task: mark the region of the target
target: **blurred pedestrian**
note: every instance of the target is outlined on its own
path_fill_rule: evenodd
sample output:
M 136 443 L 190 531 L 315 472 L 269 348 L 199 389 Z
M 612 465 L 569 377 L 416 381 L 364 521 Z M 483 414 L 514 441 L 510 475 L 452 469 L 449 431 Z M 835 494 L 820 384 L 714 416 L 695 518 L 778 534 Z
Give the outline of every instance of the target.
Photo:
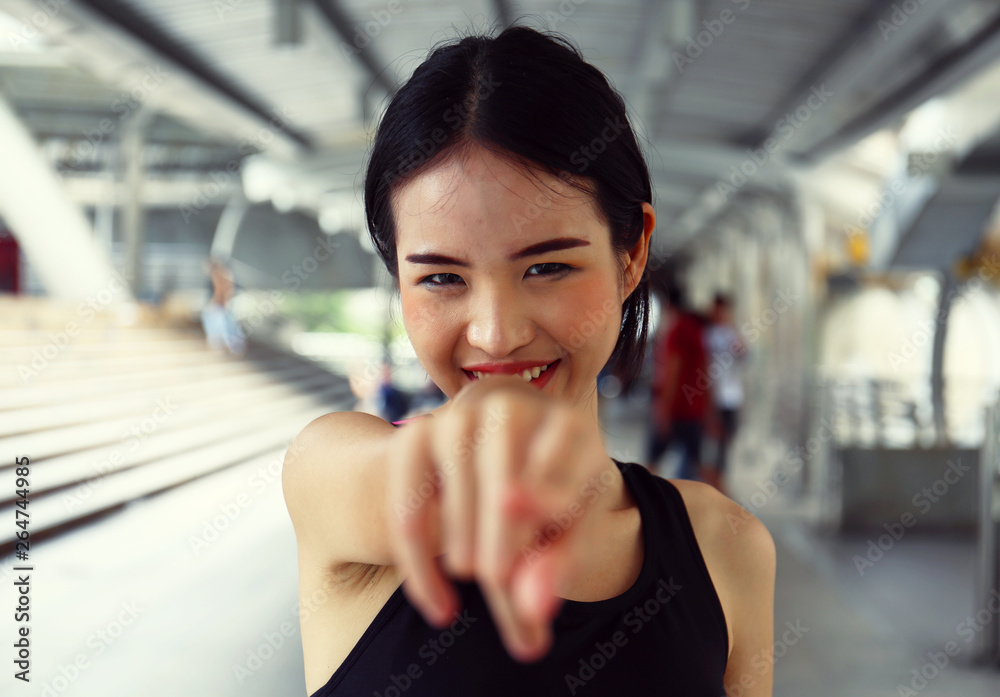
M 377 394 L 380 384 L 380 379 L 381 366 L 374 361 L 359 359 L 351 363 L 348 372 L 349 386 L 356 400 L 353 410 L 378 416 Z
M 403 419 L 409 411 L 411 398 L 409 394 L 395 385 L 392 378 L 392 364 L 388 360 L 383 363 L 381 380 L 376 393 L 376 405 L 378 416 L 389 422 L 397 421 Z
M 221 259 L 211 258 L 208 271 L 213 288 L 212 295 L 208 303 L 202 310 L 201 319 L 207 342 L 212 349 L 237 357 L 242 357 L 246 351 L 246 336 L 232 313 L 231 304 L 235 289 L 235 284 L 231 271 Z
M 687 309 L 681 289 L 672 285 L 666 292 L 665 321 L 655 341 L 653 373 L 651 388 L 650 429 L 647 450 L 647 467 L 654 472 L 662 455 L 674 446 L 680 447 L 682 457 L 680 470 L 677 476 L 682 479 L 695 479 L 700 465 L 703 430 L 710 402 L 711 385 L 706 384 L 706 353 L 703 341 L 703 324 L 697 315 Z
M 416 414 L 422 414 L 431 410 L 443 404 L 447 401 L 447 397 L 443 391 L 427 376 L 423 386 L 411 399 L 410 412 Z
M 703 469 L 702 477 L 723 493 L 727 493 L 724 478 L 729 451 L 738 426 L 739 413 L 743 403 L 744 395 L 739 367 L 746 354 L 746 348 L 737 329 L 733 326 L 731 316 L 731 299 L 721 291 L 714 296 L 710 325 L 706 327 L 704 337 L 709 357 L 709 374 L 712 384 L 712 402 L 707 423 L 708 434 L 716 445 L 712 465 Z

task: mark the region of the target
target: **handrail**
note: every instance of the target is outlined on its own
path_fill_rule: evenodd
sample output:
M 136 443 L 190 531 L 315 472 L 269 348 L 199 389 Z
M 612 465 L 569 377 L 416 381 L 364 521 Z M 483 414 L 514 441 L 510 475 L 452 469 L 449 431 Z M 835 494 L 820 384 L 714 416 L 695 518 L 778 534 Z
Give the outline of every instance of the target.
M 973 615 L 985 609 L 995 611 L 1000 600 L 1000 394 L 997 399 L 986 410 L 986 430 L 981 452 L 980 460 L 978 548 Z M 988 662 L 1000 662 L 1000 624 L 990 621 L 978 635 L 975 649 L 978 659 Z
M 821 377 L 816 383 L 831 419 L 838 423 L 836 447 L 923 449 L 941 443 L 962 447 L 979 447 L 982 409 L 996 398 L 997 386 L 978 379 L 952 378 L 946 382 L 946 391 L 949 401 L 948 420 L 945 425 L 946 431 L 941 438 L 935 433 L 938 427 L 933 418 L 930 383 L 917 378 L 905 380 L 858 376 L 854 377 Z

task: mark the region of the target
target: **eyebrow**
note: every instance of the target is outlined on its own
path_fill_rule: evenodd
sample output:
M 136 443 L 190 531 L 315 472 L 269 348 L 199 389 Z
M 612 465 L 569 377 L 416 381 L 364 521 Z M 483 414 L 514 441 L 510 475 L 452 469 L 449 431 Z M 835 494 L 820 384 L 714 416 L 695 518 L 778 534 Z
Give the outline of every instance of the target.
M 508 256 L 508 261 L 515 261 L 526 257 L 538 255 L 548 252 L 590 245 L 590 241 L 578 238 L 563 237 L 552 239 L 531 245 Z M 470 264 L 466 261 L 435 253 L 418 253 L 405 256 L 406 261 L 416 264 L 443 265 L 451 265 L 468 268 Z

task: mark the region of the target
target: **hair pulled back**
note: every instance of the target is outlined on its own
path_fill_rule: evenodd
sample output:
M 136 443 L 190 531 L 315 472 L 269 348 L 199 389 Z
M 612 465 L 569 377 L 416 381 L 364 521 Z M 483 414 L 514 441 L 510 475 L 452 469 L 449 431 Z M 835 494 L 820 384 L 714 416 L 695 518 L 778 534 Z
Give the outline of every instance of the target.
M 389 102 L 374 139 L 364 180 L 365 216 L 373 244 L 391 276 L 399 284 L 392 197 L 399 188 L 432 165 L 473 146 L 484 147 L 530 172 L 531 168 L 547 171 L 592 196 L 605 223 L 609 226 L 611 246 L 617 259 L 639 241 L 644 225 L 641 203 L 653 201 L 650 175 L 627 116 L 624 101 L 600 70 L 588 63 L 570 41 L 556 34 L 514 25 L 495 36 L 468 36 L 436 47 Z M 619 337 L 608 363 L 628 385 L 641 369 L 648 331 L 649 286 L 646 272 L 623 304 Z

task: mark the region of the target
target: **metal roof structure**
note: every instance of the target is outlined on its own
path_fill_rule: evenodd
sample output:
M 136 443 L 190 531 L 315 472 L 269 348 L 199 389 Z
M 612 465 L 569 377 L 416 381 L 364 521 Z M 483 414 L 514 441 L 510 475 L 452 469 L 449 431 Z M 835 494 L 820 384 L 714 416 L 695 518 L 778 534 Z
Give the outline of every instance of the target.
M 989 0 L 566 0 L 555 2 L 403 0 L 60 0 L 0 0 L 0 92 L 12 103 L 52 159 L 74 176 L 85 177 L 114 167 L 116 141 L 136 114 L 149 112 L 144 153 L 147 169 L 169 191 L 172 182 L 197 181 L 260 153 L 288 179 L 283 190 L 297 193 L 290 205 L 318 212 L 331 193 L 356 192 L 370 132 L 388 97 L 436 43 L 473 31 L 489 32 L 514 20 L 567 34 L 624 95 L 647 148 L 657 194 L 658 218 L 679 235 L 711 218 L 719 204 L 710 194 L 730 169 L 766 147 L 770 161 L 753 183 L 754 187 L 784 186 L 788 169 L 822 160 L 880 129 L 897 126 L 912 108 L 953 88 L 1000 56 L 1000 6 Z M 167 191 L 161 201 L 183 196 Z

